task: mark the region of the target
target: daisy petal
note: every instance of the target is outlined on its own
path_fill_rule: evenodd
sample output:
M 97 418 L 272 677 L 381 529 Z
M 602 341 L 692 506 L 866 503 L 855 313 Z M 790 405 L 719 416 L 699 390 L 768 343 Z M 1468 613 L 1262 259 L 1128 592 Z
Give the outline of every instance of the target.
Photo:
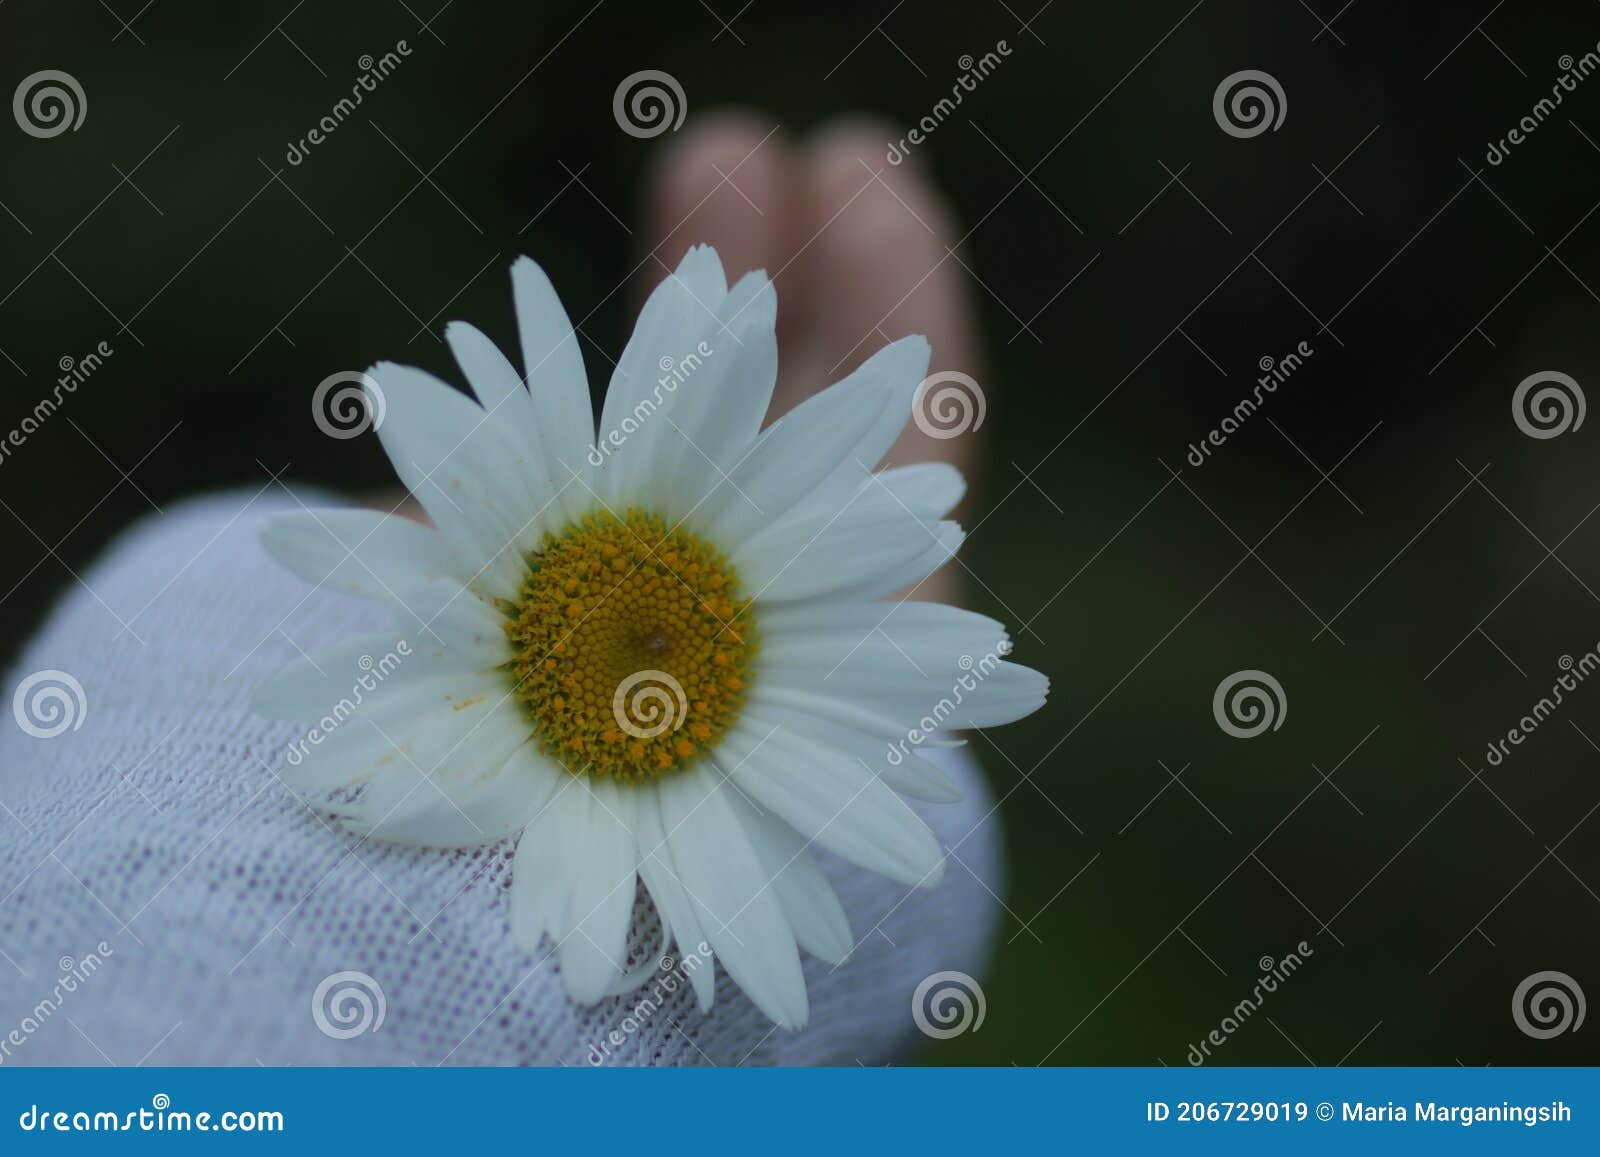
M 942 804 L 958 802 L 963 798 L 962 793 L 941 767 L 914 750 L 910 755 L 897 763 L 890 759 L 876 769 L 883 781 L 900 794 L 923 801 Z M 960 745 L 947 742 L 931 744 L 924 740 L 922 747 L 927 748 L 931 746 L 941 748 Z
M 824 596 L 889 573 L 902 574 L 937 541 L 936 532 L 913 510 L 908 510 L 886 492 L 861 491 L 847 508 L 824 510 L 805 504 L 809 513 L 792 513 L 744 541 L 733 552 L 730 560 L 757 599 L 775 602 Z
M 524 551 L 534 548 L 545 531 L 557 531 L 565 521 L 564 512 L 556 496 L 566 478 L 549 469 L 540 436 L 533 403 L 514 366 L 488 337 L 469 324 L 457 321 L 446 326 L 446 340 L 489 420 L 498 427 L 529 494 L 531 520 L 518 538 L 518 547 Z
M 944 604 L 913 601 L 889 602 L 850 602 L 831 600 L 776 606 L 762 613 L 762 635 L 782 642 L 766 660 L 784 666 L 810 666 L 827 662 L 830 676 L 834 665 L 845 663 L 864 647 L 890 647 L 907 656 L 907 663 L 930 666 L 962 654 L 981 655 L 992 650 L 1004 655 L 1010 648 L 1005 625 L 987 616 Z
M 481 695 L 457 703 L 447 719 L 415 719 L 385 720 L 386 726 L 365 720 L 387 747 L 370 766 L 374 769 L 359 799 L 336 809 L 350 830 L 359 835 L 388 840 L 387 830 L 421 814 L 451 810 L 471 828 L 477 827 L 460 803 L 482 785 L 485 775 L 497 773 L 529 738 L 519 710 L 506 698 Z M 478 827 L 479 834 L 489 839 L 489 831 Z M 352 724 L 359 733 L 361 720 Z
M 676 451 L 679 438 L 668 419 L 677 402 L 677 387 L 665 388 L 671 368 L 698 354 L 701 340 L 715 323 L 727 289 L 720 261 L 712 248 L 701 246 L 690 249 L 675 272 L 659 284 L 646 301 L 633 332 L 615 368 L 605 399 L 600 426 L 602 444 L 616 435 L 626 439 L 618 451 L 607 456 L 594 484 L 602 500 L 620 508 L 650 497 L 651 467 Z
M 626 971 L 626 940 L 636 893 L 636 873 L 639 856 L 632 823 L 633 799 L 610 780 L 588 779 L 586 783 L 589 800 L 587 822 L 582 834 L 584 858 L 581 870 L 566 866 L 569 891 L 566 916 L 559 935 L 559 957 L 566 990 L 577 1003 L 590 1004 L 609 994 Z
M 262 530 L 261 541 L 270 558 L 305 580 L 326 589 L 405 606 L 405 592 L 420 581 L 446 573 L 448 565 L 439 537 L 430 529 L 411 520 L 374 511 L 343 509 L 294 511 L 272 517 Z
M 760 441 L 731 469 L 727 483 L 708 499 L 701 513 L 706 520 L 707 534 L 719 541 L 737 542 L 788 512 L 847 461 L 893 401 L 893 393 L 869 361 L 849 377 L 802 402 L 762 433 Z
M 914 509 L 929 510 L 936 518 L 943 518 L 957 506 L 966 493 L 966 482 L 961 473 L 954 465 L 942 462 L 927 462 L 884 470 L 874 475 L 874 484 L 889 490 L 903 504 Z
M 394 633 L 352 636 L 319 649 L 313 654 L 300 656 L 252 689 L 251 709 L 269 718 L 307 724 L 338 708 L 346 715 L 353 714 L 362 703 L 378 703 L 383 696 L 397 694 L 408 684 L 418 687 L 431 673 L 453 679 L 463 671 L 461 665 L 449 661 L 442 652 L 417 652 Z M 371 690 L 362 690 L 363 676 L 373 685 Z M 390 680 L 389 675 L 408 663 L 396 679 Z M 342 699 L 359 701 L 340 708 Z
M 880 646 L 864 645 L 829 678 L 826 692 L 816 689 L 826 667 L 820 664 L 809 669 L 773 669 L 767 673 L 766 686 L 775 691 L 795 691 L 832 699 L 891 718 L 912 721 L 923 731 L 982 728 L 1013 722 L 1037 710 L 1047 700 L 1048 680 L 1043 674 L 1025 666 L 1000 660 L 991 653 L 980 658 L 962 655 L 974 665 L 967 667 L 947 659 L 944 665 L 920 674 L 887 643 Z
M 553 794 L 565 773 L 540 756 L 530 743 L 524 742 L 501 765 L 486 770 L 473 782 L 443 798 L 432 800 L 424 810 L 388 821 L 372 831 L 373 836 L 390 842 L 423 847 L 464 848 L 493 843 L 521 832 Z
M 536 263 L 523 256 L 512 265 L 512 279 L 524 369 L 534 414 L 534 431 L 540 443 L 546 471 L 555 487 L 559 505 L 570 518 L 581 516 L 590 506 L 590 495 L 573 478 L 586 479 L 593 473 L 586 456 L 594 437 L 593 406 L 577 336 L 550 280 Z
M 834 890 L 801 837 L 791 827 L 769 812 L 763 812 L 739 796 L 732 796 L 754 848 L 790 922 L 799 947 L 833 965 L 843 964 L 854 946 L 846 914 Z
M 503 666 L 509 655 L 508 642 L 504 627 L 507 620 L 501 612 L 456 580 L 434 580 L 408 592 L 408 609 L 420 620 L 413 632 L 418 641 L 414 646 L 435 646 L 441 656 L 473 670 L 482 671 Z
M 387 416 L 378 428 L 379 437 L 398 475 L 459 557 L 479 563 L 482 568 L 471 584 L 491 596 L 506 597 L 514 593 L 522 573 L 517 544 L 535 507 L 498 430 L 481 409 L 461 393 L 419 370 L 382 362 L 370 371 L 386 399 Z
M 674 437 L 665 446 L 671 463 L 658 466 L 673 480 L 672 491 L 676 499 L 675 515 L 682 517 L 702 507 L 724 483 L 728 473 L 756 438 L 777 378 L 776 295 L 764 272 L 747 274 L 727 295 L 699 350 L 708 351 L 678 389 L 671 417 Z
M 887 785 L 856 760 L 803 737 L 781 730 L 761 735 L 741 724 L 733 729 L 717 752 L 718 765 L 759 804 L 770 808 L 805 837 L 859 865 L 907 885 L 933 885 L 943 877 L 943 854 L 930 828 Z
M 777 710 L 786 709 L 809 721 L 799 732 L 803 734 L 811 730 L 809 720 L 816 720 L 857 730 L 890 744 L 904 738 L 907 727 L 898 720 L 842 699 L 817 693 L 811 690 L 775 687 L 769 681 L 754 685 L 748 697 L 752 711 L 764 712 L 776 720 Z
M 906 730 L 891 739 L 884 739 L 857 728 L 817 715 L 763 700 L 751 703 L 748 717 L 753 728 L 764 733 L 778 727 L 809 735 L 821 743 L 856 759 L 897 792 L 915 799 L 938 803 L 956 802 L 962 798 L 961 792 L 939 766 L 917 755 L 917 749 L 963 746 L 962 741 L 935 734 L 913 745 Z
M 880 350 L 859 367 L 855 374 L 870 372 L 890 397 L 889 404 L 851 448 L 850 452 L 828 477 L 810 492 L 806 505 L 814 504 L 819 508 L 837 508 L 845 503 L 888 452 L 912 416 L 915 391 L 926 376 L 931 352 L 927 340 L 918 334 L 894 342 Z
M 313 726 L 289 747 L 285 766 L 279 770 L 285 782 L 311 797 L 375 782 L 385 776 L 401 776 L 410 787 L 424 777 L 411 769 L 423 744 L 432 752 L 434 761 L 475 722 L 477 716 L 503 694 L 500 681 L 486 676 L 418 666 L 392 675 L 372 692 L 345 690 L 341 699 L 325 703 L 321 717 L 308 717 Z
M 659 798 L 655 792 L 640 793 L 636 809 L 637 835 L 641 856 L 639 873 L 656 906 L 665 928 L 678 948 L 680 958 L 684 960 L 701 1012 L 709 1011 L 714 1001 L 715 976 L 713 960 L 703 958 L 691 969 L 686 962 L 690 956 L 701 957 L 709 951 L 699 919 L 675 867 L 661 819 Z
M 711 768 L 696 767 L 662 779 L 659 788 L 662 817 L 673 859 L 708 940 L 729 973 L 762 1012 L 782 1027 L 799 1028 L 806 1023 L 808 1011 L 806 990 L 793 931 L 728 796 L 731 790 Z
M 843 601 L 870 601 L 905 592 L 913 591 L 951 560 L 959 550 L 966 535 L 956 522 L 945 520 L 932 527 L 933 538 L 925 550 L 903 566 L 890 567 L 876 575 L 833 593 L 833 597 Z
M 569 775 L 528 825 L 518 844 L 514 861 L 510 902 L 510 926 L 515 943 L 526 953 L 536 954 L 546 933 L 559 941 L 569 906 L 571 865 L 583 863 L 583 838 L 586 833 L 589 796 L 581 777 Z
M 833 607 L 820 604 L 788 611 L 780 607 L 764 618 L 763 682 L 775 689 L 786 689 L 828 697 L 895 719 L 916 720 L 923 731 L 990 726 L 1019 719 L 1044 703 L 1049 681 L 1035 670 L 1003 660 L 1011 647 L 1003 626 L 988 617 L 941 604 L 907 602 Z M 936 725 L 930 728 L 926 716 L 931 712 Z

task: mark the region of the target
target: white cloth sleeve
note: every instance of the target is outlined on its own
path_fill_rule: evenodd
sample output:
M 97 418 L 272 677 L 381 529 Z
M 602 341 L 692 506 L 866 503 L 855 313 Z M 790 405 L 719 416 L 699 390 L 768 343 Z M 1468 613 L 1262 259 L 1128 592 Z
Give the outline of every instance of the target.
M 925 977 L 950 970 L 979 978 L 995 931 L 1003 884 L 998 814 L 968 748 L 936 754 L 965 795 L 959 804 L 915 805 L 952 853 L 942 885 L 914 891 L 825 856 L 822 862 L 847 911 L 858 947 L 838 969 L 807 957 L 810 1026 L 797 1032 L 776 1029 L 719 973 L 713 1011 L 701 1015 L 687 983 L 652 983 L 631 995 L 580 1008 L 565 997 L 553 962 L 517 951 L 508 932 L 507 897 L 514 840 L 460 852 L 361 843 L 300 801 L 273 773 L 299 729 L 252 714 L 251 687 L 297 655 L 343 636 L 390 627 L 386 609 L 306 585 L 270 563 L 256 541 L 261 518 L 295 503 L 280 492 L 193 499 L 133 527 L 67 591 L 6 678 L 0 744 L 0 1064 L 481 1064 L 870 1064 L 911 1059 L 928 1043 L 913 1021 L 913 995 Z M 634 917 L 637 960 L 659 951 L 652 910 L 641 901 Z M 51 684 L 65 687 L 65 699 L 37 699 Z

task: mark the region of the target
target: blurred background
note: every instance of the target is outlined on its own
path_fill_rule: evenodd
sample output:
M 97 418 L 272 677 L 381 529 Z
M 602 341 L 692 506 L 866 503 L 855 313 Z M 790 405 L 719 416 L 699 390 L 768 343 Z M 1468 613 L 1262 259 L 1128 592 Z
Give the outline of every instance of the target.
M 1599 7 L 1171 0 L 1109 6 L 1035 0 L 855 4 L 821 11 L 775 0 L 505 4 L 432 0 L 203 4 L 187 0 L 14 0 L 0 8 L 4 91 L 44 68 L 70 73 L 88 101 L 81 127 L 46 139 L 0 124 L 0 430 L 17 430 L 65 376 L 74 382 L 59 410 L 0 456 L 0 653 L 7 659 L 118 530 L 187 493 L 289 480 L 363 493 L 394 482 L 375 440 L 326 438 L 312 419 L 311 392 L 327 375 L 391 357 L 455 377 L 438 333 L 458 316 L 515 345 L 505 268 L 521 252 L 542 262 L 592 341 L 619 350 L 637 298 L 618 286 L 641 258 L 641 183 L 663 141 L 621 132 L 611 101 L 623 77 L 653 68 L 682 86 L 687 122 L 721 107 L 759 108 L 794 138 L 835 116 L 867 112 L 912 126 L 1003 40 L 1010 51 L 915 150 L 950 198 L 985 337 L 989 472 L 966 563 L 979 578 L 973 605 L 1009 622 L 1019 658 L 1052 676 L 1053 702 L 1032 719 L 975 741 L 1001 798 L 1012 875 L 983 1027 L 928 1049 L 935 1063 L 1177 1064 L 1251 992 L 1263 969 L 1306 942 L 1305 965 L 1214 1053 L 1214 1063 L 1553 1064 L 1600 1061 L 1596 1024 L 1541 1040 L 1520 1031 L 1511 1004 L 1524 977 L 1553 969 L 1600 997 L 1600 680 L 1578 688 L 1501 760 L 1486 752 L 1600 642 L 1600 422 L 1557 413 L 1559 435 L 1533 438 L 1512 410 L 1517 384 L 1542 371 L 1569 375 L 1568 401 L 1600 379 L 1600 84 L 1582 61 L 1600 42 Z M 1277 726 L 1245 740 L 1219 726 L 1212 695 L 1232 673 L 1271 673 Z M 1270 75 L 1282 122 L 1225 129 L 1212 97 L 1242 69 Z M 327 139 L 291 165 L 288 150 L 400 40 L 410 52 Z M 1300 342 L 1312 352 L 1220 446 L 1190 454 Z

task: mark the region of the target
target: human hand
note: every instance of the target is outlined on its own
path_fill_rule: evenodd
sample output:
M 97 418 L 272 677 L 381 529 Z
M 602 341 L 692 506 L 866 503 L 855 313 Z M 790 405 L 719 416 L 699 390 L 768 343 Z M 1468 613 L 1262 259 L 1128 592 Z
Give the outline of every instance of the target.
M 998 831 L 979 775 L 969 758 L 941 755 L 964 800 L 919 808 L 952 856 L 944 884 L 919 892 L 829 859 L 824 865 L 858 941 L 846 966 L 805 961 L 812 1025 L 798 1034 L 776 1030 L 724 976 L 711 1013 L 701 1014 L 684 984 L 645 1012 L 638 993 L 582 1008 L 567 999 L 549 961 L 517 951 L 505 930 L 510 843 L 450 853 L 358 840 L 334 828 L 279 781 L 274 765 L 295 729 L 261 719 L 250 708 L 250 689 L 313 640 L 383 628 L 379 609 L 306 587 L 267 562 L 256 539 L 263 517 L 301 499 L 271 490 L 188 502 L 126 534 L 66 598 L 26 651 L 10 685 L 36 670 L 75 672 L 86 692 L 79 726 L 47 739 L 9 728 L 0 741 L 0 790 L 11 838 L 0 849 L 0 1009 L 34 1023 L 13 1055 L 18 1063 L 872 1063 L 900 1057 L 916 1037 L 910 1001 L 919 981 L 938 971 L 979 972 L 1000 892 Z M 801 157 L 766 148 L 721 166 L 764 211 L 741 223 L 721 182 L 678 230 L 660 229 L 667 268 L 698 229 L 723 249 L 731 272 L 761 263 L 793 281 L 796 306 L 781 313 L 786 369 L 775 411 L 846 371 L 887 337 L 921 330 L 934 339 L 936 364 L 970 365 L 970 338 L 960 293 L 932 231 L 925 245 L 884 214 L 902 199 L 930 224 L 937 213 L 927 189 L 900 172 L 862 175 L 854 195 L 844 195 L 844 178 L 870 136 L 831 133 Z M 726 149 L 741 147 L 731 124 L 682 142 L 660 177 L 651 217 L 664 222 Z M 352 1036 L 332 1003 L 342 991 L 365 991 L 373 1012 Z M 962 445 L 911 434 L 895 450 L 904 462 Z M 66 956 L 77 973 L 91 956 L 100 961 L 91 977 L 60 992 Z M 635 908 L 634 941 L 654 945 L 648 904 Z

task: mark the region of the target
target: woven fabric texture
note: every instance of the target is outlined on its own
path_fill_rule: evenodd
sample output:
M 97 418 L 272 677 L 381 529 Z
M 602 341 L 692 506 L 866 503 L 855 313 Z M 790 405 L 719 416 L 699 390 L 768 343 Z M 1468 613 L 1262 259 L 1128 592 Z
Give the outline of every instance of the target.
M 256 542 L 261 519 L 297 501 L 281 491 L 196 498 L 135 526 L 71 587 L 6 677 L 7 700 L 36 671 L 67 672 L 84 688 L 75 728 L 41 739 L 7 716 L 0 725 L 0 1064 L 668 1065 L 863 1064 L 914 1061 L 927 1042 L 911 1015 L 917 985 L 935 972 L 982 975 L 1002 895 L 999 817 L 968 749 L 936 753 L 965 794 L 958 804 L 916 806 L 951 852 L 945 881 L 934 889 L 911 890 L 822 855 L 859 942 L 851 960 L 836 969 L 807 957 L 810 1025 L 799 1032 L 776 1030 L 720 971 L 714 1009 L 702 1016 L 676 962 L 640 992 L 580 1008 L 564 996 L 554 959 L 518 952 L 508 934 L 507 897 L 514 840 L 467 851 L 421 850 L 355 840 L 297 798 L 274 774 L 301 728 L 256 717 L 248 706 L 252 685 L 296 656 L 344 635 L 393 627 L 386 609 L 310 587 L 270 564 Z M 639 962 L 661 953 L 653 910 L 642 892 L 636 908 L 632 950 Z

